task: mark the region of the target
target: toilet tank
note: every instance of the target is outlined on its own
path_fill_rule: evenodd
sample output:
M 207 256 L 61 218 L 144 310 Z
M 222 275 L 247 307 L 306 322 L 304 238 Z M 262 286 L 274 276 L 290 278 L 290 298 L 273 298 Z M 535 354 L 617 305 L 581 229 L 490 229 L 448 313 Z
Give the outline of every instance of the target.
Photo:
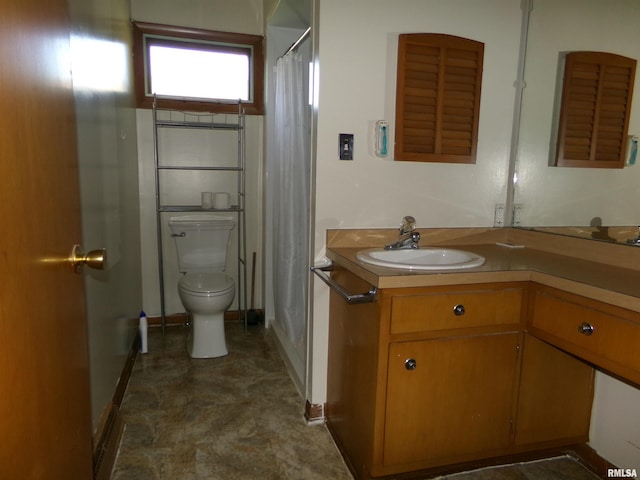
M 235 226 L 234 218 L 204 214 L 195 214 L 170 218 L 169 224 L 172 237 L 175 242 L 178 258 L 179 271 L 184 273 L 193 272 L 224 271 L 226 267 L 227 252 L 231 231 Z

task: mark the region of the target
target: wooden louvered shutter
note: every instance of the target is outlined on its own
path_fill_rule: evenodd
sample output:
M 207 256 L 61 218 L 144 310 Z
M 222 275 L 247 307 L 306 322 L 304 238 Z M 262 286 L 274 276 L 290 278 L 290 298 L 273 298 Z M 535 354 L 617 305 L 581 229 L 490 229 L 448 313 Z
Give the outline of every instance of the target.
M 628 128 L 636 65 L 637 60 L 613 54 L 598 52 L 574 52 L 566 54 L 562 98 L 558 133 L 556 166 L 577 167 L 622 168 L 625 162 Z
M 468 163 L 475 163 L 481 90 L 484 44 L 464 38 L 441 34 L 403 34 L 399 36 L 398 55 L 395 140 L 395 160 L 406 161 Z

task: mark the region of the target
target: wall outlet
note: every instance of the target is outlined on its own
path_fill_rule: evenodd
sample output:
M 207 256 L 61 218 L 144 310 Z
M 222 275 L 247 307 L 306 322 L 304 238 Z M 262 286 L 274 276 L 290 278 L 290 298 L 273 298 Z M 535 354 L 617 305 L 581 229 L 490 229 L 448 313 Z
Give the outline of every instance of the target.
M 504 226 L 505 212 L 505 205 L 503 204 L 496 204 L 495 206 L 494 217 L 494 226 L 496 227 L 500 227 Z
M 520 226 L 521 224 L 521 218 L 522 214 L 523 206 L 522 204 L 514 204 L 513 209 L 513 225 L 516 226 Z

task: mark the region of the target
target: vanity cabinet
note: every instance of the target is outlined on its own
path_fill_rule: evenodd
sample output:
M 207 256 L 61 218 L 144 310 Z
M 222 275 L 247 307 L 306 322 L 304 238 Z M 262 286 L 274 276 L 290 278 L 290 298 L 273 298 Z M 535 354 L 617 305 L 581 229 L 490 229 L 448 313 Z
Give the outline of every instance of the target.
M 325 412 L 329 429 L 355 477 L 360 480 L 380 477 L 587 441 L 593 388 L 593 370 L 581 361 L 527 334 L 524 327 L 532 311 L 529 304 L 529 282 L 508 282 L 447 286 L 380 289 L 374 303 L 349 304 L 332 290 L 330 305 L 327 400 Z M 333 280 L 349 291 L 368 291 L 369 285 L 354 274 L 337 267 L 332 274 Z
M 526 299 L 525 284 L 501 283 L 448 287 L 380 289 L 376 303 L 350 305 L 332 291 L 330 305 L 328 380 L 326 414 L 328 426 L 356 478 L 363 479 L 412 471 L 504 454 L 512 442 Z M 349 291 L 368 290 L 367 284 L 347 271 L 337 269 L 332 274 L 333 279 Z
M 499 284 L 398 291 L 392 292 L 390 300 L 389 336 L 383 452 L 383 465 L 405 465 L 420 463 L 421 467 L 445 464 L 502 451 L 509 445 L 514 413 L 513 402 L 518 371 L 523 301 L 522 286 Z
M 532 301 L 528 329 L 535 336 L 600 367 L 633 382 L 640 384 L 640 313 L 632 311 L 578 295 L 542 285 L 535 285 L 532 289 Z

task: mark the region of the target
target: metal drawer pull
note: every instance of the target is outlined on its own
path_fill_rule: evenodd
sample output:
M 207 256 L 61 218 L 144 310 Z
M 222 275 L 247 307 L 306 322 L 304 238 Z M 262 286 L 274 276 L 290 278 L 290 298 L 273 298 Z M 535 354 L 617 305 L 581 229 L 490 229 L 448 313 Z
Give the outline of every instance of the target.
M 456 304 L 453 309 L 454 315 L 459 316 L 461 316 L 465 314 L 465 309 L 464 305 L 460 304 Z
M 415 370 L 417 367 L 417 363 L 415 359 L 411 358 L 410 358 L 406 360 L 405 361 L 405 368 L 408 370 Z
M 370 290 L 366 293 L 358 294 L 352 294 L 348 292 L 341 286 L 333 280 L 330 276 L 325 273 L 325 271 L 330 271 L 334 268 L 332 266 L 322 267 L 316 267 L 312 266 L 311 271 L 316 274 L 319 278 L 331 288 L 335 290 L 348 304 L 370 303 L 376 301 L 377 289 L 375 286 L 371 286 Z
M 582 322 L 578 327 L 579 334 L 580 333 L 589 336 L 593 334 L 595 330 L 594 326 L 586 322 Z

